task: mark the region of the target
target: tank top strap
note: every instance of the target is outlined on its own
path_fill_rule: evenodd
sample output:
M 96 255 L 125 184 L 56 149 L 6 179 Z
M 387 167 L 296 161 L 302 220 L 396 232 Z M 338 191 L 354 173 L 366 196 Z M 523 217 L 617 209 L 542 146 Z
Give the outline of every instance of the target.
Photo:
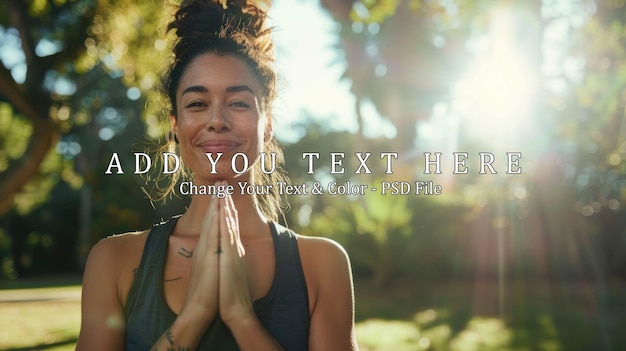
M 178 219 L 178 216 L 164 222 L 159 223 L 152 228 L 148 236 L 144 250 L 144 254 L 142 255 L 143 265 L 152 265 L 163 266 L 164 264 L 163 258 L 167 249 L 169 237 Z
M 301 291 L 302 287 L 306 293 L 306 284 L 301 264 L 296 235 L 293 231 L 277 223 L 273 223 L 272 230 L 272 234 L 274 237 L 276 264 L 277 267 L 276 272 L 278 275 L 279 281 L 282 285 L 280 290 L 291 289 Z M 304 284 L 294 284 L 295 281 Z
M 139 266 L 135 273 L 134 281 L 129 292 L 125 306 L 125 311 L 127 318 L 134 308 L 138 296 L 145 298 L 146 293 L 139 290 L 146 289 L 152 290 L 148 293 L 152 295 L 157 294 L 156 287 L 160 286 L 154 284 L 160 282 L 162 278 L 164 267 L 164 259 L 168 244 L 169 236 L 173 229 L 179 217 L 173 217 L 173 218 L 155 225 L 150 231 L 147 236 Z
M 275 277 L 269 293 L 263 298 L 255 302 L 255 309 L 258 316 L 267 330 L 279 341 L 285 350 L 306 350 L 308 342 L 309 314 L 308 292 L 299 254 L 296 233 L 277 223 L 271 223 L 271 229 L 274 242 L 275 256 Z

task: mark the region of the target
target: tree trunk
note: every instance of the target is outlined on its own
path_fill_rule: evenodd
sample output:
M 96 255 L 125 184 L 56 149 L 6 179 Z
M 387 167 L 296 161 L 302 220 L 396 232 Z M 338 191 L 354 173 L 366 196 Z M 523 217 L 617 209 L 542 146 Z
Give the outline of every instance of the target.
M 15 194 L 31 179 L 39 173 L 39 167 L 46 155 L 53 145 L 57 142 L 59 135 L 58 131 L 51 121 L 46 119 L 42 119 L 37 123 L 33 123 L 33 133 L 25 153 L 20 159 L 12 163 L 7 170 L 0 175 L 0 216 L 5 214 L 9 210 L 12 205 Z

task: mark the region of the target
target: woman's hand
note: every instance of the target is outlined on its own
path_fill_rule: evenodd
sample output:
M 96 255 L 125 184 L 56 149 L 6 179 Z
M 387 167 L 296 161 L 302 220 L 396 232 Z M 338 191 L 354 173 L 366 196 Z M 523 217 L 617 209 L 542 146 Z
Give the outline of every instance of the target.
M 219 257 L 219 206 L 217 198 L 213 196 L 205 215 L 196 247 L 193 256 L 188 288 L 185 303 L 180 313 L 170 327 L 164 332 L 150 350 L 157 350 L 163 349 L 172 350 L 195 350 L 202 336 L 216 317 L 218 310 Z
M 241 351 L 253 350 L 282 350 L 282 348 L 263 326 L 258 319 L 254 311 L 248 285 L 244 258 L 245 252 L 240 236 L 238 216 L 231 196 L 227 194 L 224 199 L 219 199 L 219 224 L 221 251 L 219 259 L 219 314 L 232 333 Z
M 219 312 L 222 319 L 227 325 L 233 322 L 240 321 L 245 321 L 247 318 L 255 316 L 249 291 L 244 258 L 245 250 L 241 240 L 239 228 L 238 214 L 231 196 L 228 195 L 224 198 L 219 200 L 219 231 L 221 252 L 219 259 Z
M 211 322 L 216 316 L 218 309 L 218 294 L 219 274 L 218 269 L 219 265 L 220 241 L 219 233 L 220 229 L 219 202 L 215 195 L 211 201 L 206 213 L 192 260 L 192 265 L 188 290 L 185 305 L 181 313 L 190 313 L 199 318 L 207 322 Z

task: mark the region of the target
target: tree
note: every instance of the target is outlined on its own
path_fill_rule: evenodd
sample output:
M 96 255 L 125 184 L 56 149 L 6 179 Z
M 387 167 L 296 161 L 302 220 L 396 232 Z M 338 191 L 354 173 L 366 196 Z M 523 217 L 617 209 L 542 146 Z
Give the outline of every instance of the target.
M 610 271 L 614 274 L 626 267 L 624 240 L 624 204 L 626 200 L 626 122 L 624 110 L 625 62 L 625 1 L 601 1 L 581 0 L 565 3 L 546 1 L 483 1 L 479 0 L 437 1 L 406 0 L 402 1 L 361 1 L 357 0 L 329 1 L 321 0 L 322 4 L 341 25 L 340 44 L 347 61 L 345 75 L 352 83 L 352 90 L 358 100 L 370 99 L 381 113 L 393 122 L 398 131 L 397 147 L 408 150 L 415 139 L 414 126 L 417 121 L 430 116 L 433 101 L 449 101 L 450 85 L 469 56 L 463 46 L 473 35 L 488 30 L 485 14 L 496 5 L 512 7 L 517 19 L 523 19 L 514 43 L 529 60 L 539 83 L 535 94 L 536 106 L 527 117 L 537 120 L 536 130 L 527 138 L 536 150 L 534 157 L 524 161 L 538 165 L 518 181 L 524 188 L 523 206 L 530 214 L 522 220 L 537 241 L 548 244 L 555 262 L 564 257 L 562 243 L 567 240 L 575 240 L 578 258 L 589 266 L 597 264 L 585 261 L 587 241 L 596 246 L 596 232 Z M 510 191 L 504 182 L 496 186 L 482 187 L 481 193 L 494 192 L 500 200 L 490 202 L 495 207 L 516 206 L 502 195 Z M 466 178 L 468 190 L 475 180 Z M 463 140 L 463 148 L 471 144 L 472 140 Z M 551 64 L 550 74 L 541 71 Z M 547 57 L 557 51 L 559 57 Z M 520 218 L 510 217 L 513 223 Z
M 149 96 L 151 100 L 145 112 L 149 135 L 156 138 L 162 134 L 156 111 L 162 107 L 155 103 L 157 77 L 166 47 L 164 37 L 159 37 L 167 16 L 163 15 L 172 8 L 158 3 L 145 2 L 141 4 L 114 0 L 61 0 L 31 1 L 9 0 L 0 4 L 1 48 L 7 54 L 0 56 L 0 103 L 8 104 L 12 120 L 24 120 L 29 123 L 23 134 L 28 136 L 23 152 L 15 145 L 7 143 L 8 135 L 0 135 L 0 143 L 4 151 L 0 155 L 0 214 L 6 213 L 13 203 L 14 196 L 31 180 L 37 175 L 46 156 L 55 146 L 61 135 L 68 132 L 76 125 L 88 123 L 94 111 L 104 107 L 97 91 L 104 91 L 105 87 L 94 84 L 86 91 L 80 89 L 80 77 L 95 69 L 100 73 L 122 81 L 125 85 L 136 89 L 134 95 L 141 94 Z M 80 96 L 92 96 L 72 106 L 72 100 L 80 100 Z
M 119 200 L 114 212 L 104 203 L 106 198 L 124 199 L 124 190 L 138 181 L 131 176 L 103 178 L 102 164 L 109 160 L 113 152 L 119 152 L 124 164 L 131 164 L 133 146 L 146 142 L 146 131 L 149 139 L 163 136 L 156 110 L 162 107 L 153 97 L 157 96 L 157 74 L 166 51 L 164 37 L 159 35 L 167 18 L 163 13 L 172 9 L 160 3 L 145 2 L 139 3 L 113 0 L 64 0 L 30 1 L 12 0 L 0 3 L 0 146 L 0 213 L 6 234 L 13 239 L 14 257 L 20 256 L 18 248 L 34 226 L 16 226 L 18 217 L 24 217 L 47 201 L 58 201 L 71 198 L 80 200 L 59 204 L 72 207 L 72 220 L 79 224 L 70 232 L 45 234 L 52 239 L 51 247 L 56 246 L 56 234 L 74 238 L 80 231 L 79 240 L 73 240 L 83 260 L 93 242 L 104 235 L 152 224 L 158 215 L 145 213 L 147 201 L 137 196 L 137 201 Z M 28 219 L 35 220 L 43 211 L 34 211 Z M 121 215 L 113 223 L 105 218 L 116 214 Z M 16 264 L 19 271 L 27 271 L 18 260 Z M 92 229 L 94 224 L 99 229 L 96 234 Z M 147 105 L 145 96 L 152 98 Z M 135 186 L 140 194 L 142 186 Z
M 90 0 L 35 2 L 28 3 L 17 0 L 9 0 L 0 4 L 0 25 L 4 28 L 3 37 L 3 50 L 21 50 L 24 60 L 8 66 L 4 61 L 0 68 L 0 101 L 9 103 L 14 113 L 27 120 L 32 127 L 25 151 L 15 159 L 9 159 L 0 177 L 0 214 L 5 213 L 11 206 L 14 195 L 31 179 L 39 172 L 39 168 L 48 152 L 58 141 L 62 129 L 59 120 L 63 120 L 65 116 L 54 113 L 53 108 L 62 104 L 62 96 L 46 81 L 73 73 L 72 64 L 85 48 L 83 44 L 87 36 L 87 30 L 93 16 L 94 2 Z M 19 49 L 10 44 L 9 38 L 14 38 L 13 43 L 19 43 Z M 12 147 L 4 143 L 3 148 Z
M 393 123 L 397 130 L 396 146 L 403 150 L 411 149 L 416 136 L 415 132 L 418 121 L 426 119 L 437 102 L 450 100 L 454 82 L 459 78 L 471 58 L 464 44 L 472 32 L 486 30 L 474 24 L 482 18 L 486 8 L 495 2 L 489 0 L 444 2 L 415 0 L 405 1 L 359 1 L 355 0 L 329 1 L 320 2 L 341 25 L 339 49 L 345 54 L 347 66 L 344 76 L 351 81 L 351 90 L 356 98 L 356 109 L 360 124 L 364 123 L 360 114 L 361 103 L 366 100 L 373 102 L 379 112 Z

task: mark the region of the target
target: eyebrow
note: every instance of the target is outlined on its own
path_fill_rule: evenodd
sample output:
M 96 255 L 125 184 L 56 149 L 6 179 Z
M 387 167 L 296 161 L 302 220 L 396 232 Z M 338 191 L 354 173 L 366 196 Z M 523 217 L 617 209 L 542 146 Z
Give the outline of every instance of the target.
M 245 85 L 238 85 L 234 86 L 230 86 L 226 88 L 226 92 L 230 93 L 243 92 L 248 92 L 254 95 L 256 95 L 255 93 L 249 86 Z M 185 88 L 181 94 L 181 96 L 186 94 L 187 93 L 195 92 L 202 93 L 207 93 L 208 89 L 206 87 L 199 85 L 195 85 Z
M 232 86 L 227 88 L 226 91 L 230 93 L 237 92 L 244 92 L 246 91 L 254 95 L 256 95 L 255 93 L 249 86 L 245 85 L 239 85 L 237 86 Z
M 208 90 L 206 87 L 198 85 L 193 85 L 195 86 L 190 86 L 184 89 L 182 93 L 181 92 L 181 96 L 186 94 L 187 93 L 195 92 L 204 93 L 208 92 Z

